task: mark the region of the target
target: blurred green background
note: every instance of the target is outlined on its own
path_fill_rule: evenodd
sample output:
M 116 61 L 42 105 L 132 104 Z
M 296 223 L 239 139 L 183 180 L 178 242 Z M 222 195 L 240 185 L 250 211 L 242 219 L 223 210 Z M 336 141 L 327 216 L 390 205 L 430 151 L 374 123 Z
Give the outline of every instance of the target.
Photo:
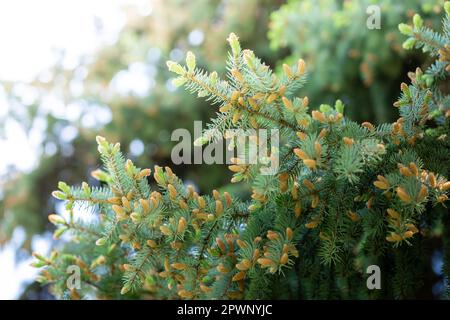
M 399 84 L 406 79 L 406 72 L 426 63 L 425 56 L 417 52 L 405 52 L 401 47 L 402 37 L 397 30 L 398 23 L 410 20 L 414 12 L 420 12 L 427 25 L 439 26 L 438 15 L 444 0 L 346 0 L 290 0 L 194 0 L 64 1 L 63 5 L 53 0 L 34 1 L 31 9 L 29 1 L 4 0 L 0 6 L 0 44 L 8 49 L 0 57 L 0 298 L 51 299 L 50 293 L 31 282 L 35 272 L 28 268 L 30 250 L 46 252 L 53 246 L 47 215 L 64 209 L 49 196 L 60 179 L 75 185 L 85 181 L 95 183 L 89 173 L 100 166 L 94 138 L 100 133 L 112 141 L 119 141 L 128 156 L 140 167 L 151 167 L 155 164 L 171 166 L 180 177 L 196 185 L 201 192 L 210 192 L 213 188 L 226 187 L 236 194 L 245 194 L 246 190 L 232 189 L 228 184 L 230 175 L 224 165 L 173 165 L 169 158 L 174 143 L 170 141 L 171 132 L 178 127 L 192 130 L 195 119 L 206 121 L 217 111 L 205 101 L 173 87 L 165 65 L 165 60 L 181 61 L 189 49 L 197 55 L 198 65 L 225 75 L 226 37 L 232 31 L 239 36 L 243 47 L 250 48 L 269 65 L 279 71 L 283 62 L 292 63 L 302 57 L 307 63 L 309 83 L 298 94 L 309 96 L 311 108 L 342 99 L 346 105 L 346 115 L 355 120 L 379 123 L 395 120 L 396 114 L 392 104 L 400 93 Z M 369 15 L 366 11 L 371 4 L 381 8 L 381 28 L 371 30 L 365 25 Z

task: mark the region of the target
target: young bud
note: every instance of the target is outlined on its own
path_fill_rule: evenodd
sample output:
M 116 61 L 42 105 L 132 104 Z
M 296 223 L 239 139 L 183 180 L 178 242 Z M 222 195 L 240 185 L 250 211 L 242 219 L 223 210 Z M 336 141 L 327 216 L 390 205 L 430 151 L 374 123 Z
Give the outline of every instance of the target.
M 148 200 L 140 199 L 139 202 L 142 208 L 144 214 L 146 214 L 150 212 L 150 205 Z
M 404 23 L 400 23 L 398 26 L 399 31 L 404 35 L 405 35 L 409 36 L 413 34 L 413 28 L 411 26 Z
M 172 263 L 171 266 L 176 270 L 183 271 L 181 270 L 186 270 L 188 266 L 186 264 L 182 263 Z
M 100 238 L 95 242 L 97 246 L 102 246 L 106 244 L 107 240 L 106 238 Z
M 276 93 L 271 93 L 266 100 L 266 102 L 270 104 L 271 103 L 277 99 L 278 98 L 278 94 Z
M 147 169 L 149 168 L 141 170 L 139 174 L 139 178 L 142 179 L 148 176 L 150 176 L 151 172 L 151 169 Z
M 259 106 L 258 105 L 254 99 L 250 97 L 250 98 L 247 99 L 248 102 L 253 110 L 257 111 L 259 110 Z
M 412 162 L 410 162 L 408 166 L 409 166 L 409 168 L 411 171 L 413 175 L 417 177 L 419 173 L 418 168 L 416 164 Z
M 53 197 L 60 200 L 66 200 L 67 198 L 66 194 L 60 191 L 53 191 L 52 194 Z
M 140 223 L 142 219 L 142 216 L 138 213 L 134 212 L 133 211 L 130 215 L 131 220 L 135 223 Z
M 440 185 L 440 190 L 445 191 L 450 190 L 450 181 L 448 181 Z
M 126 213 L 122 206 L 117 205 L 113 205 L 112 208 L 112 209 L 116 214 L 118 216 L 122 216 L 126 215 Z
M 302 209 L 301 205 L 301 201 L 297 201 L 295 205 L 294 211 L 295 215 L 296 218 L 300 217 Z
M 239 39 L 234 33 L 230 33 L 230 34 L 227 39 L 227 40 L 229 43 L 232 50 L 232 53 L 234 57 L 237 57 L 239 54 L 241 50 Z
M 131 209 L 131 206 L 127 197 L 122 197 L 121 199 L 123 207 L 124 208 L 128 211 L 132 210 Z
M 417 201 L 420 202 L 424 200 L 428 195 L 428 191 L 425 185 L 422 185 L 420 190 L 417 196 Z
M 204 284 L 202 282 L 200 285 L 200 290 L 205 293 L 208 293 L 212 291 L 212 289 Z
M 66 223 L 63 217 L 60 216 L 55 214 L 52 214 L 48 216 L 49 221 L 53 224 L 56 225 L 60 224 L 64 224 Z
M 224 197 L 227 205 L 229 208 L 232 204 L 232 199 L 229 193 L 228 192 L 224 192 Z
M 377 176 L 378 180 L 373 183 L 377 188 L 384 190 L 386 190 L 390 188 L 390 185 L 387 179 L 380 175 Z
M 177 231 L 178 234 L 182 234 L 185 231 L 187 222 L 186 223 L 186 219 L 183 217 L 182 216 L 179 220 L 178 224 Z
M 224 273 L 224 274 L 229 272 L 230 270 L 223 265 L 223 263 L 220 263 L 216 268 L 218 272 L 223 273 Z
M 405 237 L 403 238 L 409 238 L 413 237 L 414 233 L 411 231 L 406 231 L 403 236 Z
M 434 174 L 435 173 L 430 172 L 428 176 L 428 180 L 430 184 L 431 187 L 434 188 L 436 187 L 436 178 Z
M 232 281 L 239 281 L 245 278 L 246 273 L 244 272 L 246 271 L 241 271 L 237 273 L 232 277 Z
M 320 200 L 318 195 L 317 194 L 313 194 L 315 195 L 312 195 L 312 201 L 311 206 L 312 208 L 316 208 L 318 205 Z
M 274 264 L 272 260 L 267 258 L 259 258 L 257 261 L 263 268 L 272 266 Z
M 413 23 L 415 28 L 418 29 L 422 28 L 423 24 L 423 20 L 419 14 L 415 14 L 413 17 Z
M 301 131 L 297 131 L 296 134 L 299 139 L 303 141 L 305 140 L 306 136 L 306 134 L 305 133 Z
M 168 184 L 167 187 L 169 195 L 169 197 L 173 200 L 175 200 L 178 194 L 176 189 L 175 188 L 172 184 Z
M 286 234 L 287 240 L 290 240 L 288 241 L 292 240 L 293 235 L 293 231 L 292 229 L 288 227 L 287 229 L 286 227 Z
M 233 114 L 232 121 L 233 124 L 235 124 L 240 120 L 241 116 L 241 112 L 239 110 L 235 110 Z
M 255 67 L 255 56 L 253 52 L 253 51 L 247 49 L 243 51 L 243 57 L 247 65 L 252 69 L 256 68 Z
M 392 218 L 396 220 L 399 219 L 400 215 L 398 212 L 390 208 L 388 208 L 387 211 L 388 215 Z
M 196 59 L 194 54 L 190 51 L 188 51 L 186 57 L 186 64 L 190 72 L 194 71 L 194 70 L 196 66 Z
M 210 80 L 212 85 L 215 85 L 216 84 L 218 79 L 218 75 L 216 71 L 213 71 L 210 75 Z
M 178 291 L 178 295 L 182 298 L 190 299 L 194 297 L 194 294 L 191 292 L 183 289 L 183 290 Z
M 313 229 L 317 227 L 319 222 L 320 221 L 314 220 L 310 222 L 305 224 L 305 227 L 309 229 Z
M 314 146 L 316 155 L 318 158 L 321 154 L 321 149 L 322 151 L 321 144 L 317 141 L 316 140 Z
M 278 233 L 271 230 L 270 229 L 267 233 L 267 238 L 270 240 L 275 240 L 279 238 L 279 234 Z
M 147 240 L 147 245 L 153 249 L 157 248 L 157 243 L 153 240 L 149 239 L 151 240 Z
M 404 166 L 401 166 L 399 169 L 400 173 L 404 176 L 406 177 L 410 177 L 414 175 L 413 174 L 410 170 L 410 169 Z
M 303 59 L 299 59 L 297 65 L 297 73 L 301 75 L 305 73 L 306 65 L 304 60 Z
M 324 114 L 319 111 L 315 110 L 313 110 L 311 114 L 312 114 L 313 119 L 322 123 L 326 122 L 326 118 Z
M 164 173 L 161 167 L 155 165 L 154 170 L 154 178 L 157 183 L 161 185 L 165 185 L 165 178 Z
M 396 191 L 398 196 L 402 201 L 406 203 L 410 203 L 412 200 L 411 198 L 405 190 L 401 187 L 397 187 Z
M 184 85 L 188 80 L 187 78 L 181 76 L 173 79 L 172 80 L 172 85 L 176 87 L 180 87 Z
M 228 166 L 228 169 L 233 172 L 238 173 L 244 171 L 245 168 L 239 165 L 232 165 Z
M 163 225 L 164 226 L 160 226 L 160 229 L 161 233 L 162 233 L 167 236 L 171 236 L 172 235 L 172 231 L 168 227 Z
M 280 259 L 280 263 L 281 265 L 285 265 L 288 262 L 289 258 L 287 253 L 286 253 L 282 254 L 282 255 Z
M 335 109 L 338 113 L 343 114 L 344 112 L 344 107 L 345 107 L 342 101 L 338 99 L 337 101 L 336 99 L 335 105 Z
M 293 150 L 297 157 L 298 157 L 303 160 L 309 159 L 309 156 L 302 150 L 298 148 L 296 148 Z
M 413 48 L 416 42 L 416 39 L 412 37 L 411 37 L 409 38 L 405 41 L 404 41 L 402 45 L 403 49 L 408 50 L 414 49 Z
M 348 211 L 347 214 L 347 216 L 354 222 L 356 222 L 360 220 L 360 218 L 358 214 L 352 211 Z
M 170 71 L 180 75 L 184 75 L 186 71 L 185 70 L 182 66 L 175 62 L 171 61 L 167 61 L 166 64 L 169 70 Z
M 109 177 L 107 173 L 102 170 L 98 169 L 93 171 L 92 170 L 91 175 L 96 180 L 105 182 L 107 181 Z
M 327 128 L 326 130 L 325 128 L 321 130 L 318 137 L 321 139 L 325 137 L 328 133 L 329 132 Z
M 236 242 L 237 244 L 241 249 L 246 247 L 247 246 L 246 242 L 242 241 L 241 239 L 237 239 Z
M 302 107 L 306 108 L 309 104 L 309 99 L 306 95 L 302 100 Z
M 215 239 L 218 246 L 222 253 L 225 254 L 226 252 L 226 248 L 224 243 L 221 239 L 217 237 L 216 239 Z
M 373 131 L 375 129 L 373 125 L 369 122 L 364 122 L 360 125 L 362 126 L 369 130 L 369 131 Z
M 284 104 L 286 108 L 291 110 L 293 109 L 293 105 L 291 101 L 287 98 L 284 95 L 282 98 L 283 104 Z
M 343 140 L 345 145 L 350 146 L 354 144 L 354 140 L 353 139 L 348 137 L 344 137 Z
M 243 259 L 240 263 L 236 264 L 236 268 L 241 271 L 245 271 L 249 269 L 250 268 L 252 264 L 250 260 L 246 259 Z
M 179 199 L 178 204 L 179 205 L 181 209 L 186 210 L 190 209 L 189 208 L 189 207 L 186 202 L 182 199 Z
M 240 71 L 236 69 L 232 69 L 231 72 L 232 76 L 239 82 L 244 82 L 244 80 L 243 76 Z
M 206 205 L 205 201 L 203 197 L 199 196 L 197 199 L 198 204 L 200 209 L 204 209 Z
M 232 104 L 227 104 L 219 108 L 219 111 L 223 113 L 228 113 L 226 112 L 230 111 L 233 106 Z
M 128 283 L 124 285 L 121 290 L 120 293 L 123 295 L 127 293 L 131 290 L 131 287 Z
M 415 225 L 411 223 L 407 223 L 409 224 L 406 224 L 406 226 L 409 230 L 410 231 L 414 234 L 418 232 L 419 232 L 419 231 Z
M 221 215 L 223 212 L 223 205 L 221 201 L 220 200 L 216 200 L 215 203 L 215 212 L 217 216 Z
M 310 169 L 312 170 L 316 170 L 316 161 L 312 159 L 304 159 L 303 161 L 306 166 Z
M 291 79 L 293 77 L 293 73 L 291 67 L 289 65 L 285 64 L 283 64 L 283 70 L 285 74 L 288 78 L 289 79 Z
M 315 188 L 313 184 L 310 180 L 306 179 L 304 179 L 303 182 L 304 185 L 311 191 L 315 190 Z
M 395 232 L 391 232 L 390 236 L 387 236 L 386 239 L 387 241 L 392 242 L 398 242 L 402 241 L 402 237 L 396 233 Z
M 279 184 L 280 190 L 282 193 L 286 192 L 288 188 L 288 184 L 289 174 L 286 172 L 284 172 L 280 174 L 278 178 L 279 178 Z

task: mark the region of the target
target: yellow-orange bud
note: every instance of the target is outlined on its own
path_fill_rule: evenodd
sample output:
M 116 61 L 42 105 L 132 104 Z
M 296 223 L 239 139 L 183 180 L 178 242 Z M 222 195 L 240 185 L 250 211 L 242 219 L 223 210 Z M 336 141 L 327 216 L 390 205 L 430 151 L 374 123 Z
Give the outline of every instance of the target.
M 273 261 L 271 259 L 265 258 L 260 258 L 256 261 L 263 267 L 271 267 L 269 266 L 273 265 Z
M 293 234 L 293 230 L 289 227 L 287 228 L 286 229 L 286 236 L 288 240 L 292 240 Z
M 244 279 L 246 274 L 245 271 L 241 271 L 239 272 L 232 277 L 232 281 L 239 281 L 243 279 Z
M 348 137 L 344 137 L 343 140 L 346 145 L 350 146 L 354 144 L 354 139 Z
M 168 184 L 167 187 L 169 193 L 169 197 L 173 200 L 175 200 L 177 196 L 178 193 L 177 192 L 175 188 L 172 184 Z
M 172 263 L 171 267 L 172 266 L 175 269 L 180 271 L 183 270 L 187 269 L 187 265 L 183 263 Z
M 294 152 L 297 156 L 298 157 L 303 160 L 308 159 L 309 159 L 308 155 L 302 150 L 298 148 L 296 148 L 293 150 Z
M 313 110 L 312 113 L 313 120 L 314 119 L 322 123 L 326 122 L 326 118 L 324 114 L 319 111 L 315 110 Z
M 287 253 L 286 253 L 282 254 L 282 255 L 280 259 L 280 263 L 281 265 L 285 265 L 288 262 L 289 258 Z
M 394 219 L 398 219 L 400 216 L 398 212 L 393 209 L 389 208 L 387 210 L 388 215 L 392 218 Z
M 412 200 L 410 196 L 408 194 L 402 187 L 397 187 L 396 191 L 398 196 L 403 202 L 410 203 Z
M 186 223 L 187 223 L 185 218 L 183 217 L 182 216 L 179 220 L 177 229 L 177 233 L 179 234 L 183 233 L 186 228 Z
M 306 166 L 310 169 L 312 170 L 316 170 L 316 161 L 312 159 L 304 159 L 303 161 Z
M 216 200 L 215 203 L 215 211 L 217 215 L 221 215 L 223 212 L 223 206 L 222 201 L 218 200 Z

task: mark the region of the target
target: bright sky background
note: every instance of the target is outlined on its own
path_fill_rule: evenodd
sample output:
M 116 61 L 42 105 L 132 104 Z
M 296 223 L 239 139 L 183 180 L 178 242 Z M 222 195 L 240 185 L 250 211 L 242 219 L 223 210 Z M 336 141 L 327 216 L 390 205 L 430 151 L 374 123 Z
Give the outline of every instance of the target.
M 63 64 L 68 67 L 75 66 L 81 55 L 92 53 L 103 44 L 113 42 L 126 19 L 120 9 L 121 5 L 138 5 L 146 14 L 151 11 L 150 0 L 0 0 L 0 81 L 19 81 L 28 82 L 56 62 L 56 51 L 62 49 L 67 53 Z M 32 280 L 37 271 L 29 266 L 30 259 L 17 262 L 17 251 L 24 239 L 23 230 L 19 229 L 14 234 L 13 241 L 4 247 L 0 248 L 0 299 L 13 299 L 18 297 L 25 283 Z M 6 127 L 6 139 L 0 139 L 0 150 L 10 150 L 7 155 L 0 155 L 0 179 L 8 164 L 16 164 L 19 169 L 26 171 L 32 169 L 36 163 L 36 151 L 39 147 L 39 135 L 36 135 L 34 140 L 26 136 L 17 123 L 10 121 Z M 44 254 L 48 252 L 49 235 L 44 236 L 36 236 L 33 240 L 33 249 Z M 0 85 L 0 117 L 8 117 L 8 112 L 10 108 L 4 98 L 3 89 Z M 67 128 L 66 136 L 74 135 L 73 128 Z M 100 21 L 102 25 L 102 31 L 98 34 L 96 26 Z

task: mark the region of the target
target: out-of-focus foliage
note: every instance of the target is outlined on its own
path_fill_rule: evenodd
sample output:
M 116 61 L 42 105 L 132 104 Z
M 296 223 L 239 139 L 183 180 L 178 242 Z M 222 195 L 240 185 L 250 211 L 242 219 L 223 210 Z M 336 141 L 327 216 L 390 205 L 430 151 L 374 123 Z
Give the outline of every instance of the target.
M 269 62 L 275 61 L 275 53 L 269 49 L 266 38 L 269 14 L 281 5 L 282 1 L 273 0 L 225 1 L 207 1 L 157 0 L 152 2 L 152 13 L 144 16 L 134 7 L 126 8 L 127 20 L 115 43 L 102 47 L 94 56 L 85 57 L 77 67 L 68 70 L 60 64 L 30 84 L 16 83 L 2 83 L 11 105 L 8 119 L 16 119 L 32 136 L 37 128 L 45 127 L 41 142 L 39 164 L 32 172 L 23 174 L 13 170 L 0 182 L 3 193 L 0 197 L 0 243 L 6 242 L 17 225 L 24 226 L 29 237 L 49 227 L 45 218 L 47 212 L 55 210 L 55 203 L 48 196 L 56 181 L 61 180 L 72 182 L 78 181 L 80 176 L 86 176 L 97 164 L 91 152 L 95 147 L 92 143 L 94 136 L 100 132 L 110 139 L 121 142 L 124 151 L 138 164 L 169 163 L 171 149 L 174 143 L 170 141 L 171 132 L 177 128 L 192 129 L 194 120 L 206 120 L 215 113 L 205 102 L 179 90 L 176 94 L 165 64 L 166 59 L 177 60 L 183 58 L 187 47 L 195 51 L 201 66 L 223 70 L 222 59 L 227 47 L 216 39 L 222 39 L 233 30 L 240 30 L 241 40 Z M 222 185 L 229 177 L 217 166 L 195 165 L 176 169 L 184 179 L 193 181 L 201 189 Z M 21 94 L 24 88 L 33 94 L 32 104 Z M 23 246 L 29 249 L 29 238 Z M 200 170 L 205 178 L 200 178 Z
M 392 105 L 399 91 L 398 83 L 404 80 L 404 74 L 410 67 L 423 62 L 424 57 L 418 53 L 406 55 L 401 46 L 403 41 L 397 31 L 397 25 L 409 17 L 415 12 L 420 12 L 424 18 L 427 25 L 438 26 L 439 20 L 436 14 L 442 11 L 443 0 L 381 0 L 377 1 L 367 0 L 292 0 L 271 15 L 269 38 L 272 49 L 289 48 L 292 54 L 283 62 L 291 63 L 300 56 L 307 61 L 310 67 L 310 76 L 305 89 L 313 105 L 320 103 L 332 103 L 338 96 L 348 105 L 348 114 L 352 119 L 362 121 L 371 120 L 379 123 L 393 120 L 396 114 L 387 106 Z M 366 25 L 376 22 L 376 8 L 380 8 L 380 29 L 369 29 Z

